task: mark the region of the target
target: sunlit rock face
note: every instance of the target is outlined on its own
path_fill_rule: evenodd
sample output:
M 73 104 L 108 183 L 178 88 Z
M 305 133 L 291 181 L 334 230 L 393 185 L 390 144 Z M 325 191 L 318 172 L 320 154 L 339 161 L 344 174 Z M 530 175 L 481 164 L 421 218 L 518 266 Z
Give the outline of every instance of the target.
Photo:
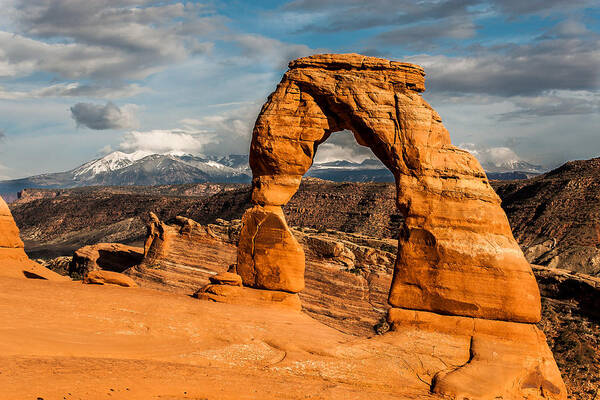
M 29 259 L 24 250 L 24 245 L 19 236 L 19 230 L 7 205 L 0 196 L 0 276 L 5 276 L 23 278 L 61 280 L 68 280 L 68 278 L 63 277 L 56 273 L 45 268 Z
M 453 146 L 439 115 L 420 95 L 425 89 L 425 74 L 420 66 L 353 54 L 324 54 L 295 60 L 261 110 L 254 128 L 250 152 L 250 164 L 253 174 L 252 208 L 245 213 L 239 242 L 237 270 L 246 286 L 257 289 L 296 293 L 304 288 L 304 260 L 301 247 L 290 232 L 281 209 L 297 191 L 302 177 L 310 167 L 318 148 L 332 133 L 346 129 L 352 132 L 359 144 L 370 148 L 395 177 L 397 189 L 396 204 L 405 221 L 398 235 L 398 252 L 388 300 L 392 308 L 387 319 L 397 333 L 412 329 L 434 332 L 440 342 L 451 336 L 462 361 L 453 367 L 439 370 L 432 381 L 432 391 L 456 398 L 566 398 L 566 392 L 558 370 L 541 332 L 532 325 L 540 320 L 540 295 L 531 269 L 513 236 L 506 216 L 478 161 L 469 153 Z
M 400 246 L 389 301 L 394 306 L 464 316 L 523 322 L 537 322 L 540 317 L 539 293 L 531 270 L 512 234 L 498 197 L 490 186 L 480 165 L 472 155 L 453 146 L 439 116 L 419 94 L 425 90 L 423 69 L 419 66 L 352 54 L 311 56 L 291 62 L 290 68 L 261 111 L 254 128 L 250 157 L 253 174 L 253 202 L 279 215 L 278 207 L 287 203 L 297 189 L 301 178 L 311 165 L 319 145 L 334 132 L 347 129 L 353 132 L 359 144 L 370 147 L 374 153 L 394 174 L 397 184 L 397 205 L 407 220 L 399 235 Z M 246 279 L 245 283 L 264 289 L 297 291 L 303 284 L 288 280 L 287 286 L 270 280 L 263 283 Z M 272 261 L 254 260 L 255 277 L 263 274 L 262 268 L 269 269 L 269 276 L 276 276 Z M 238 255 L 242 271 L 251 263 L 245 256 L 252 251 L 241 246 Z

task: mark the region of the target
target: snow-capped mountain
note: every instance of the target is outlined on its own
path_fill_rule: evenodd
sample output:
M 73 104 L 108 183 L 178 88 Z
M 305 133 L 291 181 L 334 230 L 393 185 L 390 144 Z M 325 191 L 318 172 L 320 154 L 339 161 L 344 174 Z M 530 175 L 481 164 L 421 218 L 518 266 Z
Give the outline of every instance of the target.
M 73 170 L 74 177 L 82 180 L 91 179 L 98 174 L 105 173 L 125 168 L 142 159 L 154 153 L 150 152 L 140 150 L 133 153 L 126 153 L 119 151 L 113 152 L 99 159 L 93 160 L 82 165 Z
M 88 162 L 69 171 L 45 174 L 20 179 L 0 181 L 0 195 L 8 199 L 14 199 L 17 192 L 25 188 L 67 188 L 98 185 L 117 186 L 137 185 L 141 186 L 192 183 L 250 183 L 252 174 L 248 164 L 248 155 L 231 155 L 223 157 L 210 156 L 206 157 L 180 153 L 157 154 L 141 151 L 130 153 L 115 151 L 105 156 Z M 360 182 L 394 182 L 391 172 L 378 160 L 367 159 L 360 163 L 344 160 L 315 163 L 305 175 L 326 180 Z M 501 161 L 482 163 L 488 174 L 489 179 L 522 179 L 531 177 L 543 172 L 541 167 L 518 159 L 505 159 Z
M 235 183 L 250 182 L 251 176 L 247 162 L 247 156 L 241 156 L 233 155 L 220 158 L 216 157 L 206 158 L 188 154 L 175 153 L 161 154 L 139 151 L 132 153 L 127 153 L 116 151 L 101 158 L 90 161 L 69 171 L 64 172 L 44 174 L 21 179 L 0 181 L 0 194 L 13 198 L 15 193 L 25 188 L 67 188 L 100 185 L 120 186 L 135 185 L 154 185 L 213 182 L 218 183 Z
M 500 180 L 507 179 L 522 179 L 531 177 L 543 173 L 544 169 L 542 166 L 533 164 L 522 159 L 511 149 L 507 147 L 487 147 L 471 143 L 463 143 L 458 147 L 470 152 L 479 160 L 489 179 L 496 179 Z

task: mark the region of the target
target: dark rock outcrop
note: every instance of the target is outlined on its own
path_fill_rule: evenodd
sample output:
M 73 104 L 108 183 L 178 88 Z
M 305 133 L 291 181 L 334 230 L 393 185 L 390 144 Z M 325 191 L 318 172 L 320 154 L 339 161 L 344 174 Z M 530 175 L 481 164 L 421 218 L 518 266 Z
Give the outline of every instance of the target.
M 493 182 L 494 187 L 502 199 L 502 205 L 508 216 L 515 236 L 524 250 L 525 255 L 531 263 L 544 265 L 592 275 L 600 275 L 600 158 L 587 160 L 571 161 L 556 169 L 532 179 L 508 182 Z

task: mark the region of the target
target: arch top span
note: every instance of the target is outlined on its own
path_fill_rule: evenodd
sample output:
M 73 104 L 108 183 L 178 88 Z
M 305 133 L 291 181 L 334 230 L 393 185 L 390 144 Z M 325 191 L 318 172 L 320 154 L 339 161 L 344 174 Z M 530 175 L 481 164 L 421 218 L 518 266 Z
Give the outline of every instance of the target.
M 491 187 L 478 161 L 467 152 L 454 147 L 439 115 L 420 95 L 425 89 L 425 73 L 419 66 L 355 54 L 323 54 L 291 61 L 288 70 L 261 110 L 254 128 L 250 152 L 250 163 L 253 173 L 253 208 L 246 213 L 238 253 L 238 271 L 246 285 L 258 288 L 296 292 L 303 288 L 304 259 L 302 250 L 288 230 L 280 207 L 288 202 L 298 188 L 301 178 L 311 166 L 318 147 L 334 132 L 347 129 L 353 132 L 359 144 L 369 147 L 394 175 L 397 187 L 397 205 L 407 221 L 399 233 L 399 249 L 389 301 L 393 307 L 434 312 L 442 314 L 521 322 L 537 322 L 541 316 L 539 292 L 531 270 L 512 234 L 498 197 Z

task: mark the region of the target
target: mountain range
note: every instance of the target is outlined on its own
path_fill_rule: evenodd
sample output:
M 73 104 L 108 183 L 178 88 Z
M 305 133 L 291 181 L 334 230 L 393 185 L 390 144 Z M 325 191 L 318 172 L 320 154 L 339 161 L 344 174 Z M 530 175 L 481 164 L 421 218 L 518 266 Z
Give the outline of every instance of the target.
M 116 151 L 105 156 L 88 162 L 69 171 L 43 174 L 19 179 L 0 181 L 0 193 L 8 202 L 16 199 L 18 192 L 25 188 L 70 188 L 88 186 L 125 186 L 138 185 L 142 186 L 195 183 L 250 183 L 252 174 L 248 164 L 248 155 L 230 155 L 223 157 L 210 156 L 206 157 L 180 153 L 155 154 L 143 151 L 128 153 Z M 369 182 L 393 182 L 393 176 L 379 160 L 367 159 L 360 163 L 344 160 L 315 163 L 306 175 L 332 181 Z M 537 175 L 542 172 L 540 167 L 521 161 L 500 165 L 484 165 L 490 179 L 522 179 Z

